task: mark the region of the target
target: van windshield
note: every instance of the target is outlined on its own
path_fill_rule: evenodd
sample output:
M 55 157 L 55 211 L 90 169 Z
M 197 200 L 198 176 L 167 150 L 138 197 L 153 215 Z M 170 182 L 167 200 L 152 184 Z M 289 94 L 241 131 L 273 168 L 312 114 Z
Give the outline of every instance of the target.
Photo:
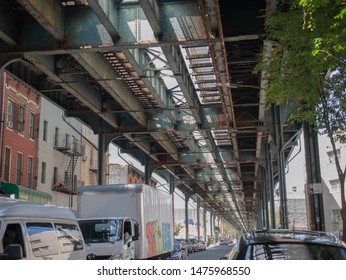
M 113 242 L 121 240 L 123 222 L 119 219 L 101 219 L 99 220 L 85 220 L 79 221 L 79 223 L 85 242 L 88 243 Z

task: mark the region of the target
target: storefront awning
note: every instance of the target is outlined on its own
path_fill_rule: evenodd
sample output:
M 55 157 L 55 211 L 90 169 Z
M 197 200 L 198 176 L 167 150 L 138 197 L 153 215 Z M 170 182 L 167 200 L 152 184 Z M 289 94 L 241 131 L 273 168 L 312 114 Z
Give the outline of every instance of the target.
M 5 194 L 11 195 L 11 194 L 15 195 L 15 198 L 34 202 L 39 203 L 47 204 L 51 204 L 52 200 L 52 198 L 51 194 L 36 190 L 21 186 L 20 186 L 16 184 L 5 182 L 0 182 L 0 191 L 4 193 Z

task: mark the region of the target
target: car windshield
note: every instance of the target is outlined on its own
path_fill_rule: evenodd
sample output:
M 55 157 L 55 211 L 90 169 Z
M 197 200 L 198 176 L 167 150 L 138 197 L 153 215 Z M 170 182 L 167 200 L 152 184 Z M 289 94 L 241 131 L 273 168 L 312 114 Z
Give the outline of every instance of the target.
M 114 242 L 120 240 L 122 235 L 122 220 L 112 219 L 104 219 L 102 220 L 93 220 L 79 221 L 79 223 L 84 239 L 86 243 Z
M 238 259 L 259 260 L 337 260 L 346 259 L 346 250 L 340 247 L 323 245 L 319 244 L 305 244 L 283 243 L 266 243 L 264 244 L 253 244 L 248 246 L 244 251 L 240 253 Z

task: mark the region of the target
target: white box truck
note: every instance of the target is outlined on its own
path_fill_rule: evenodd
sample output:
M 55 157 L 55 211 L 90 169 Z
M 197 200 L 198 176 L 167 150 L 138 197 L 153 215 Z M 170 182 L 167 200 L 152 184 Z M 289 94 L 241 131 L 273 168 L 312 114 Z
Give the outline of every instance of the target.
M 173 231 L 173 219 L 172 196 L 166 190 L 153 187 L 143 184 L 116 184 L 112 185 L 82 186 L 77 189 L 77 215 L 86 245 L 87 255 L 87 259 L 165 259 L 172 253 L 174 240 Z

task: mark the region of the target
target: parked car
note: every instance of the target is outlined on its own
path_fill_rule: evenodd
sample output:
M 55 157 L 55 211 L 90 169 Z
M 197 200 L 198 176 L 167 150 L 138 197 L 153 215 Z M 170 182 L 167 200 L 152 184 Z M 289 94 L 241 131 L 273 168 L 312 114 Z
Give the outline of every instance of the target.
M 194 252 L 192 244 L 190 240 L 191 239 L 185 239 L 186 246 L 188 251 L 188 253 L 193 253 Z
M 229 243 L 230 242 L 226 239 L 220 239 L 219 244 L 222 245 L 228 245 Z
M 240 260 L 341 260 L 346 259 L 346 244 L 331 234 L 324 232 L 311 231 L 293 230 L 264 230 L 260 231 L 252 231 L 241 235 L 238 241 L 229 254 L 221 259 Z
M 183 249 L 185 249 L 187 256 L 189 253 L 188 246 L 185 240 L 186 239 L 174 239 L 174 242 L 178 242 L 182 245 Z
M 207 245 L 205 241 L 201 240 L 199 240 L 199 250 L 202 251 L 206 250 L 207 249 Z
M 171 256 L 166 259 L 169 260 L 187 260 L 188 258 L 188 254 L 187 250 L 183 247 L 182 243 L 180 242 L 175 241 L 174 244 L 173 251 Z
M 192 252 L 196 252 L 199 251 L 199 246 L 196 238 L 192 238 L 188 239 L 190 240 L 192 248 Z

